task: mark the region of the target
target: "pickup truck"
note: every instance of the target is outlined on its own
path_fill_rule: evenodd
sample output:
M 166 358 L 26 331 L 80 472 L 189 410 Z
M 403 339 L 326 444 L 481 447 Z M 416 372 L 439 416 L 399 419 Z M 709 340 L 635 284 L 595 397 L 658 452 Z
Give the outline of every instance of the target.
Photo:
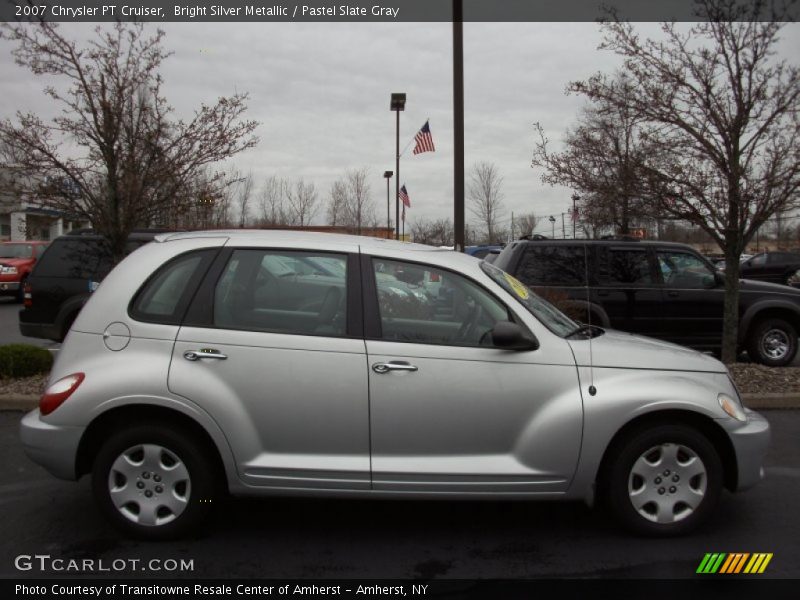
M 42 241 L 25 241 L 23 242 L 0 242 L 0 296 L 15 296 L 18 302 L 22 302 L 24 297 L 24 285 L 35 264 L 49 243 Z

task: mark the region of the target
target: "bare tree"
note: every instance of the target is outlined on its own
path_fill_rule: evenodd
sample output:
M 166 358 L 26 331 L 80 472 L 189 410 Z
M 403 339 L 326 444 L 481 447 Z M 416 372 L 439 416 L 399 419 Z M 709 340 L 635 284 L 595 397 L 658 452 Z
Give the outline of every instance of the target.
M 760 225 L 777 211 L 796 204 L 800 178 L 800 120 L 797 107 L 800 96 L 800 70 L 773 56 L 782 22 L 759 20 L 766 3 L 734 0 L 698 0 L 704 21 L 686 29 L 673 23 L 662 24 L 663 40 L 640 39 L 631 23 L 611 22 L 604 24 L 605 38 L 602 46 L 624 57 L 624 69 L 632 88 L 622 96 L 614 78 L 599 73 L 585 81 L 570 83 L 569 90 L 586 95 L 591 101 L 628 110 L 647 123 L 642 134 L 660 149 L 645 165 L 651 197 L 657 198 L 664 213 L 689 221 L 706 231 L 724 251 L 726 262 L 724 323 L 722 357 L 725 362 L 734 362 L 737 353 L 739 278 L 739 256 Z
M 345 208 L 348 224 L 353 227 L 356 233 L 360 234 L 363 226 L 374 224 L 375 220 L 375 209 L 371 195 L 371 189 L 368 180 L 368 172 L 366 168 L 346 172 L 346 197 Z
M 535 232 L 539 219 L 532 211 L 521 215 L 515 219 L 515 227 L 519 232 L 520 236 L 530 236 Z
M 620 233 L 627 234 L 635 221 L 652 215 L 652 204 L 645 195 L 643 162 L 658 149 L 642 133 L 643 119 L 624 99 L 635 90 L 625 74 L 618 73 L 612 82 L 618 96 L 614 104 L 597 98 L 592 105 L 583 109 L 576 127 L 568 132 L 563 141 L 564 151 L 556 153 L 551 152 L 541 124 L 535 123 L 538 137 L 531 166 L 543 168 L 542 181 L 549 184 L 566 186 L 580 192 L 582 212 L 593 212 L 593 218 L 614 226 Z
M 250 202 L 253 192 L 253 176 L 251 172 L 244 176 L 235 171 L 234 177 L 235 181 L 232 192 L 235 202 L 238 208 L 238 221 L 239 228 L 243 228 L 250 223 L 250 209 L 249 211 Z
M 283 180 L 273 175 L 266 179 L 261 189 L 259 196 L 259 202 L 260 214 L 259 225 L 266 226 L 284 225 L 288 223 L 287 211 L 285 206 L 285 202 L 287 183 Z
M 329 201 L 327 207 L 327 223 L 335 227 L 343 225 L 346 219 L 345 208 L 347 201 L 347 184 L 341 180 L 336 180 L 332 185 L 329 194 Z
M 503 197 L 502 190 L 502 179 L 494 163 L 480 162 L 473 166 L 467 184 L 467 196 L 470 201 L 470 210 L 486 229 L 488 243 L 493 243 L 497 241 L 497 223 L 503 207 L 502 201 Z
M 163 210 L 174 206 L 175 198 L 191 196 L 180 191 L 192 185 L 192 180 L 202 168 L 256 145 L 257 140 L 252 134 L 258 123 L 240 120 L 245 111 L 246 93 L 221 98 L 213 105 L 201 105 L 191 120 L 170 120 L 171 109 L 161 91 L 162 80 L 157 71 L 169 54 L 162 49 L 163 30 L 148 36 L 142 23 L 121 23 L 96 29 L 96 37 L 83 48 L 60 33 L 56 23 L 4 24 L 1 36 L 16 43 L 15 61 L 36 75 L 59 76 L 67 81 L 66 92 L 49 85 L 44 92 L 64 110 L 48 123 L 33 112 L 18 112 L 15 123 L 8 119 L 0 121 L 0 138 L 14 162 L 27 176 L 18 178 L 16 192 L 38 201 L 42 206 L 68 212 L 88 221 L 108 238 L 116 261 L 123 257 L 128 233 L 137 225 L 149 225 Z
M 413 221 L 410 225 L 410 231 L 413 242 L 435 246 L 454 246 L 454 230 L 452 220 L 445 218 L 431 220 L 420 218 Z
M 287 184 L 286 189 L 287 212 L 288 224 L 302 227 L 310 224 L 314 217 L 318 209 L 317 201 L 318 197 L 313 183 L 306 183 L 301 177 L 292 185 Z

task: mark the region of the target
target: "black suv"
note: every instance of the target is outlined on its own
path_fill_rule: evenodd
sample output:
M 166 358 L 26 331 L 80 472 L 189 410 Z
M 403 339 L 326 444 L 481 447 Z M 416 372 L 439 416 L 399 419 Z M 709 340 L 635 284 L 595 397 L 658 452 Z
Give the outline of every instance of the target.
M 750 279 L 765 281 L 800 287 L 800 254 L 785 252 L 764 252 L 756 255 L 742 262 L 740 266 L 741 276 Z
M 689 246 L 675 243 L 625 239 L 579 240 L 524 239 L 508 245 L 494 262 L 496 266 L 513 275 L 580 321 L 658 338 L 704 351 L 720 352 L 721 347 L 724 294 L 723 276 L 702 256 Z M 791 363 L 796 353 L 800 326 L 800 291 L 786 286 L 741 279 L 740 288 L 739 345 L 753 360 L 769 366 L 782 366 Z
M 24 291 L 24 307 L 19 314 L 20 331 L 25 336 L 49 339 L 60 342 L 64 339 L 75 318 L 90 295 L 113 267 L 113 261 L 108 241 L 92 230 L 80 229 L 59 237 L 52 242 L 38 261 L 27 281 Z M 128 239 L 125 253 L 129 253 L 151 240 L 163 230 L 140 230 L 132 233 Z

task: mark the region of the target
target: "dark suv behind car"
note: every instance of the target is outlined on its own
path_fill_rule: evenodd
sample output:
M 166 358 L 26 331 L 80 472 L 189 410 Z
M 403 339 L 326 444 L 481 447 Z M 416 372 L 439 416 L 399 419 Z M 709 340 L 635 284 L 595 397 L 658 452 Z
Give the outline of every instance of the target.
M 106 239 L 91 230 L 84 229 L 71 232 L 54 240 L 40 258 L 27 280 L 24 291 L 24 306 L 19 315 L 20 332 L 26 336 L 62 341 L 80 310 L 91 294 L 114 266 L 110 249 Z M 125 252 L 129 253 L 153 239 L 161 230 L 144 230 L 131 233 Z
M 706 351 L 719 352 L 721 348 L 724 294 L 723 275 L 690 246 L 674 243 L 623 239 L 605 240 L 565 240 L 535 239 L 518 241 L 507 246 L 494 263 L 584 322 L 649 336 Z M 739 344 L 741 350 L 747 350 L 751 359 L 766 365 L 781 366 L 789 364 L 796 355 L 800 325 L 800 290 L 763 282 L 741 280 L 739 310 Z

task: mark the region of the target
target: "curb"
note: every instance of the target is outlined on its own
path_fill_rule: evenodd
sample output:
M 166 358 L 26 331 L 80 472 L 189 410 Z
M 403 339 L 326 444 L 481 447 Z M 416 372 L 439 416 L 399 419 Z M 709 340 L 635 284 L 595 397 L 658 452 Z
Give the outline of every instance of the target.
M 781 409 L 800 409 L 800 393 L 776 393 L 772 394 L 741 394 L 745 407 L 758 410 Z M 0 410 L 26 411 L 38 408 L 39 395 L 7 394 L 0 394 Z

